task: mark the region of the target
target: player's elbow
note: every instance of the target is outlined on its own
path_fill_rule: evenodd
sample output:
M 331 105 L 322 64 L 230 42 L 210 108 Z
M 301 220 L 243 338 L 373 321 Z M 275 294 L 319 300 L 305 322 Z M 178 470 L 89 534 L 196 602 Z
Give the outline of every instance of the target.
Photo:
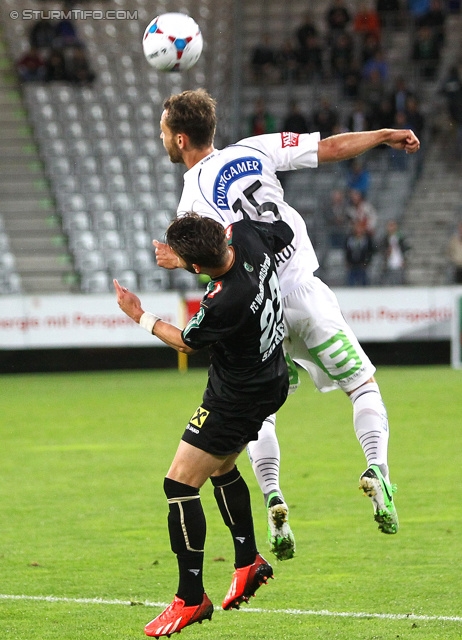
M 318 144 L 318 163 L 321 164 L 321 163 L 334 162 L 342 158 L 344 151 L 342 146 L 342 142 L 340 138 L 336 136 L 332 136 L 327 138 L 320 140 Z
M 182 353 L 184 353 L 188 355 L 192 355 L 192 354 L 196 353 L 196 351 L 187 345 L 185 344 L 178 346 L 178 351 Z

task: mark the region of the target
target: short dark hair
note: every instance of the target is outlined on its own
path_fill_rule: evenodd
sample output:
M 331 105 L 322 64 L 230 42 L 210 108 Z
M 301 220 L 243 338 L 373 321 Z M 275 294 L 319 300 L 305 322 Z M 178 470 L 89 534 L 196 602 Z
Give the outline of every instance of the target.
M 182 133 L 186 134 L 195 148 L 202 149 L 213 144 L 216 126 L 216 102 L 208 93 L 205 89 L 198 89 L 194 90 L 189 90 L 171 96 L 165 100 L 163 106 L 166 113 L 165 122 L 170 130 L 175 134 Z
M 186 262 L 188 266 L 196 264 L 206 268 L 218 268 L 224 265 L 226 260 L 228 243 L 224 227 L 213 219 L 201 216 L 194 212 L 189 212 L 175 219 L 169 226 L 166 233 L 166 242 L 176 254 Z

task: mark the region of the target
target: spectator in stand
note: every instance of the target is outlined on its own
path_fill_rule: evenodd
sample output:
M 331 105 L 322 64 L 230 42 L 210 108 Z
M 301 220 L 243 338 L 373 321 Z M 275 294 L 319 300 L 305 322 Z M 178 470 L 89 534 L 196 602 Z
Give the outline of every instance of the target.
M 391 94 L 393 109 L 393 114 L 399 111 L 404 112 L 406 108 L 407 97 L 414 94 L 407 84 L 404 76 L 400 75 L 395 78 L 394 85 Z
M 70 79 L 67 72 L 65 58 L 61 49 L 52 49 L 46 63 L 46 70 L 44 79 L 48 82 L 53 81 L 66 81 Z
M 297 52 L 298 63 L 300 79 L 305 80 L 322 79 L 324 75 L 323 70 L 323 50 L 321 45 L 321 41 L 318 35 L 307 35 L 303 44 L 303 46 L 300 46 Z
M 360 93 L 360 89 L 362 78 L 361 67 L 359 63 L 355 58 L 353 60 L 345 74 L 342 81 L 343 95 L 347 98 L 358 98 Z
M 31 49 L 35 49 L 47 51 L 53 48 L 55 39 L 55 28 L 56 24 L 53 20 L 41 19 L 33 23 L 29 33 L 29 44 Z
M 339 123 L 337 114 L 331 105 L 331 103 L 327 97 L 323 96 L 320 100 L 319 106 L 312 114 L 312 119 L 313 129 L 320 132 L 321 139 L 322 138 L 328 137 L 338 132 Z
M 443 46 L 445 39 L 445 32 L 446 12 L 441 1 L 442 0 L 430 0 L 430 5 L 428 10 L 421 16 L 417 17 L 416 22 L 417 27 L 425 26 L 430 28 L 439 48 Z
M 323 216 L 328 228 L 329 244 L 332 249 L 344 249 L 348 231 L 347 202 L 345 190 L 340 189 L 334 189 L 331 193 L 328 201 L 323 210 Z
M 395 153 L 390 149 L 386 149 L 389 157 L 389 165 L 392 170 L 399 171 L 407 171 L 409 164 L 409 159 L 407 155 L 403 154 L 399 155 Z M 404 128 L 407 122 L 407 118 L 406 111 L 403 112 L 399 111 L 394 115 L 393 127 Z
M 367 77 L 363 79 L 360 89 L 360 98 L 364 101 L 367 106 L 368 110 L 372 113 L 376 112 L 386 95 L 386 86 L 378 69 L 374 68 L 370 72 Z
M 453 271 L 452 282 L 456 284 L 462 284 L 462 222 L 459 222 L 457 230 L 451 237 L 448 243 L 447 254 Z
M 302 112 L 298 103 L 295 99 L 290 99 L 288 111 L 283 121 L 281 131 L 284 132 L 305 133 L 309 133 L 309 124 L 308 120 Z
M 350 33 L 346 32 L 341 32 L 334 35 L 332 39 L 332 43 L 330 49 L 330 66 L 332 75 L 336 78 L 344 79 L 352 65 L 354 58 L 354 42 Z
M 381 31 L 381 27 L 379 15 L 377 11 L 374 7 L 371 0 L 362 0 L 359 4 L 358 9 L 354 15 L 353 26 L 353 31 L 361 37 L 362 41 L 367 34 L 374 34 L 380 41 Z
M 406 254 L 411 249 L 406 238 L 400 229 L 396 220 L 389 220 L 386 227 L 386 232 L 379 244 L 379 250 L 383 259 L 383 270 L 381 284 L 388 286 L 397 286 L 406 284 L 405 283 Z
M 420 109 L 420 107 L 416 97 L 413 95 L 409 95 L 407 98 L 405 107 L 406 123 L 406 128 L 412 129 L 415 134 L 422 140 L 423 133 L 425 128 L 425 117 Z
M 370 201 L 365 198 L 360 191 L 356 189 L 349 190 L 349 197 L 350 203 L 347 207 L 346 212 L 350 225 L 350 229 L 353 229 L 357 223 L 363 227 L 366 233 L 372 237 L 374 236 L 377 222 L 377 214 L 376 210 Z
M 328 42 L 330 45 L 337 34 L 346 30 L 351 21 L 351 15 L 345 3 L 345 0 L 332 0 L 332 1 L 326 12 L 325 17 L 327 30 Z
M 249 135 L 252 136 L 270 133 L 275 133 L 277 130 L 275 118 L 273 116 L 267 109 L 264 99 L 260 97 L 256 101 L 254 110 L 249 119 Z
M 304 47 L 307 36 L 312 36 L 319 37 L 320 35 L 319 30 L 314 19 L 311 11 L 306 11 L 303 16 L 302 21 L 298 28 L 296 30 L 296 37 L 299 49 Z
M 277 75 L 280 81 L 286 83 L 297 82 L 299 78 L 298 52 L 291 39 L 286 39 L 280 48 L 276 52 L 275 57 L 275 61 L 278 72 Z
M 81 44 L 78 37 L 76 28 L 73 22 L 67 18 L 63 18 L 55 25 L 55 36 L 53 44 L 54 48 L 60 47 L 60 48 L 80 46 Z
M 310 132 L 309 122 L 301 110 L 297 101 L 292 98 L 289 102 L 289 106 L 288 111 L 281 125 L 281 132 L 308 133 Z M 282 187 L 285 190 L 293 172 L 289 171 L 278 171 L 277 175 Z
M 351 160 L 347 171 L 346 182 L 346 186 L 349 191 L 356 191 L 360 193 L 363 199 L 366 199 L 368 195 L 370 187 L 370 180 L 371 178 L 369 170 L 365 167 L 363 159 L 359 157 L 357 157 Z
M 347 121 L 347 129 L 352 132 L 365 131 L 371 129 L 371 116 L 369 111 L 364 101 L 359 99 L 355 101 L 352 110 L 348 116 Z
M 364 38 L 360 45 L 360 50 L 359 54 L 362 68 L 368 61 L 373 59 L 377 52 L 381 50 L 381 42 L 379 38 L 376 34 L 372 33 L 368 33 Z
M 419 68 L 420 76 L 425 79 L 430 80 L 434 79 L 439 62 L 441 52 L 435 35 L 430 27 L 426 26 L 422 26 L 417 28 L 412 47 L 412 60 L 418 64 Z
M 392 101 L 389 96 L 384 96 L 380 103 L 378 104 L 376 109 L 371 114 L 371 121 L 370 128 L 372 129 L 392 128 L 394 126 L 395 114 Z M 380 148 L 383 149 L 387 147 L 383 144 Z
M 21 56 L 17 62 L 16 68 L 21 81 L 26 82 L 40 81 L 44 79 L 46 70 L 45 61 L 43 57 L 37 48 L 32 47 Z
M 387 27 L 397 27 L 400 22 L 400 17 L 401 7 L 400 0 L 376 0 L 376 9 L 379 15 L 380 21 L 382 26 Z
M 426 13 L 430 10 L 430 0 L 407 0 L 407 7 L 411 16 L 415 21 L 422 17 Z
M 251 55 L 251 67 L 254 81 L 259 83 L 274 82 L 277 77 L 277 69 L 276 52 L 275 48 L 271 45 L 271 41 L 269 35 L 265 34 L 257 45 L 253 49 Z
M 369 282 L 368 270 L 374 253 L 374 244 L 371 236 L 361 222 L 354 222 L 353 229 L 347 236 L 345 244 L 345 258 L 347 269 L 347 286 L 353 287 L 362 286 L 367 286 Z
M 376 71 L 378 72 L 383 83 L 387 81 L 389 74 L 389 66 L 384 54 L 383 49 L 379 48 L 371 58 L 365 62 L 362 69 L 363 77 L 366 81 L 369 78 L 372 72 Z
M 69 49 L 70 51 L 70 55 L 67 61 L 67 66 L 68 79 L 75 84 L 84 85 L 91 84 L 95 78 L 95 74 L 92 69 L 88 60 L 85 50 L 82 46 L 76 46 Z

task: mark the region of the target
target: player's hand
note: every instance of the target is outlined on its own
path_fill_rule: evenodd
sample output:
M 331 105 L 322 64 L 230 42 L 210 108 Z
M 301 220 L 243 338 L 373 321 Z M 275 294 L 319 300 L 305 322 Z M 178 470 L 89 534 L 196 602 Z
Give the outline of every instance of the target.
M 389 140 L 387 142 L 388 145 L 395 149 L 404 150 L 409 154 L 414 153 L 419 150 L 420 146 L 420 142 L 419 140 L 412 130 L 404 129 L 400 130 L 392 130 Z
M 155 246 L 155 254 L 158 267 L 159 266 L 171 270 L 180 267 L 180 262 L 178 257 L 168 245 L 160 242 L 154 238 L 153 243 L 154 248 Z
M 121 286 L 115 278 L 113 281 L 117 296 L 117 301 L 120 308 L 131 318 L 138 323 L 143 313 L 140 300 L 137 296 L 126 288 Z

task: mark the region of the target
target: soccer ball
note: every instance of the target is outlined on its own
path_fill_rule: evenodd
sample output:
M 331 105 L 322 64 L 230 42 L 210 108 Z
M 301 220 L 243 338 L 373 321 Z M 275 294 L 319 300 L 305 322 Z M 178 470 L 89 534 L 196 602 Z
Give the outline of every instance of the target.
M 142 42 L 144 54 L 149 64 L 158 70 L 166 72 L 175 71 L 185 71 L 191 68 L 198 60 L 201 54 L 203 46 L 203 39 L 198 24 L 189 16 L 182 13 L 164 13 L 153 19 L 146 28 Z

